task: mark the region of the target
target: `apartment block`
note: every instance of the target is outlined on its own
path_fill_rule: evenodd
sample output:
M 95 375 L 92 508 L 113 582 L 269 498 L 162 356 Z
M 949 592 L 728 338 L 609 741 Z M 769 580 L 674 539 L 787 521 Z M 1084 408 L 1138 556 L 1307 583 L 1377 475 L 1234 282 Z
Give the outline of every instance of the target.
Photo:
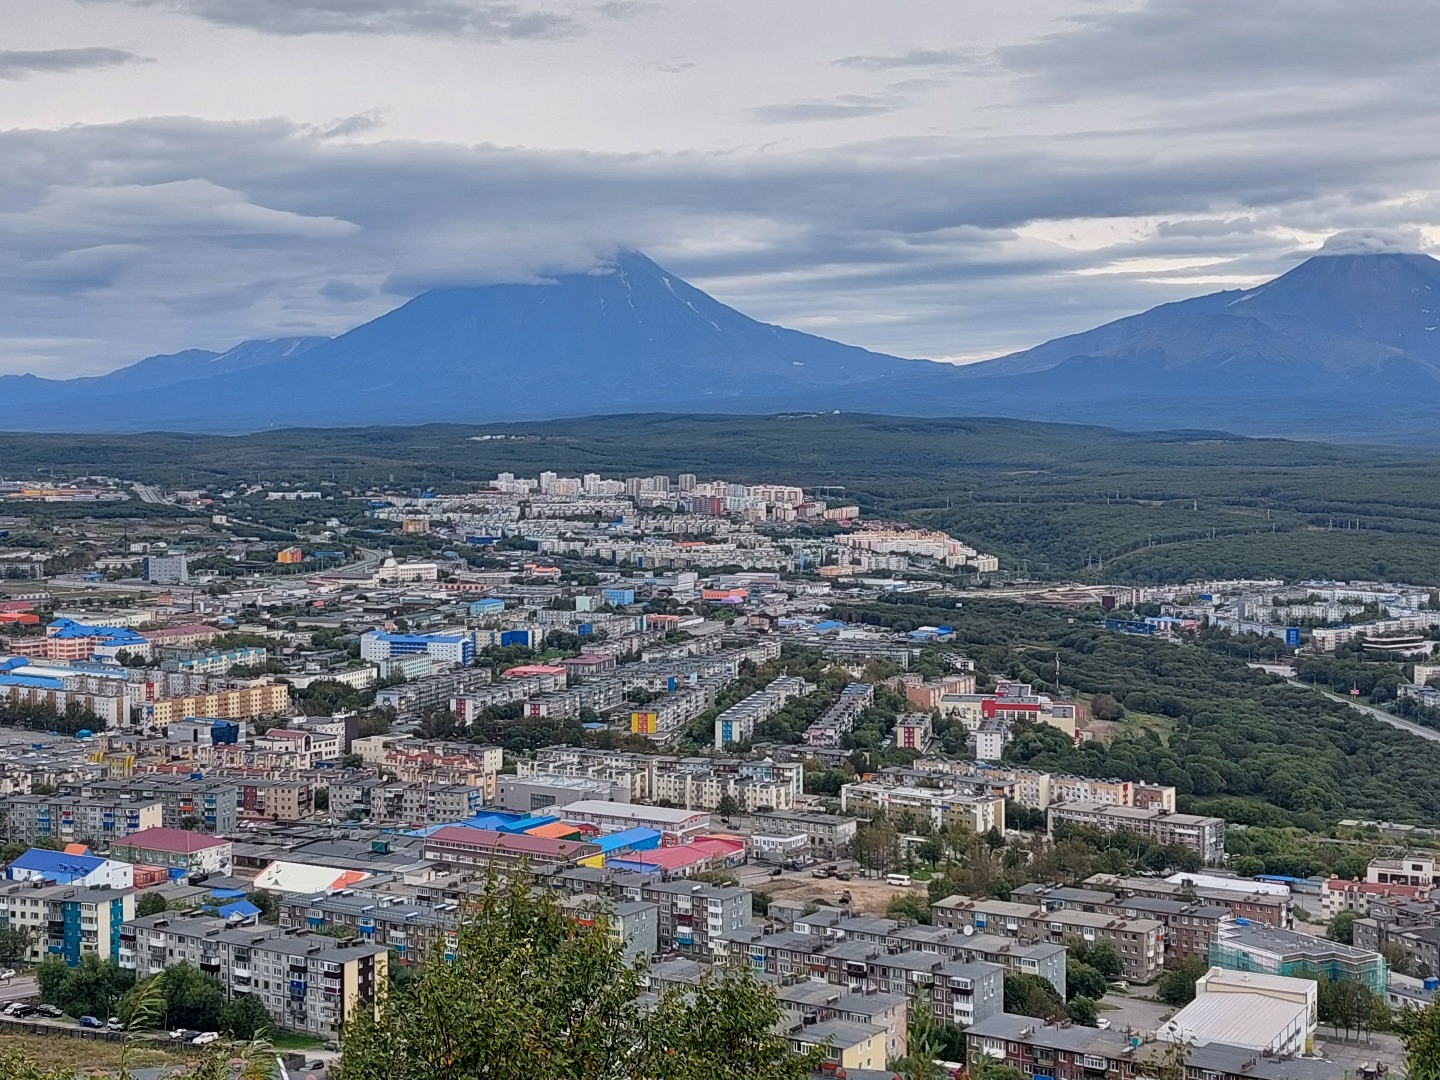
M 1088 803 L 1059 803 L 1051 806 L 1047 812 L 1047 827 L 1052 836 L 1057 826 L 1072 825 L 1097 829 L 1103 832 L 1132 832 L 1156 843 L 1182 847 L 1194 852 L 1207 865 L 1223 864 L 1226 822 L 1219 818 L 1173 813 L 1157 809 L 1142 809 L 1129 806 L 1113 806 Z
M 1153 982 L 1161 973 L 1165 962 L 1166 928 L 1159 920 L 1143 918 L 1132 919 L 1097 913 L 1066 910 L 1051 910 L 1031 904 L 972 898 L 956 895 L 937 902 L 931 908 L 936 925 L 947 929 L 997 934 L 1025 942 L 1044 942 L 1061 945 L 1073 940 L 1089 943 L 1107 942 L 1113 945 L 1121 961 L 1123 974 L 1127 980 L 1142 984 Z
M 144 829 L 160 827 L 164 818 L 161 802 L 118 798 L 89 798 L 61 795 L 14 795 L 0 798 L 0 833 L 7 841 L 32 845 L 45 837 L 65 843 L 82 842 L 93 845 L 113 841 Z
M 1241 879 L 1225 879 L 1225 885 L 1201 884 L 1180 874 L 1178 881 L 1155 878 L 1097 874 L 1082 883 L 1092 889 L 1110 891 L 1120 897 L 1141 897 L 1213 904 L 1227 909 L 1232 916 L 1284 929 L 1292 926 L 1291 906 L 1288 889 L 1281 893 Z
M 266 683 L 249 687 L 158 700 L 144 707 L 149 721 L 158 725 L 164 725 L 193 716 L 198 716 L 222 719 L 253 719 L 281 715 L 289 709 L 289 688 L 282 683 Z
M 143 979 L 179 962 L 188 962 L 219 981 L 226 999 L 249 994 L 262 1002 L 277 1027 L 330 1039 L 336 1036 L 347 1020 L 363 1009 L 378 1011 L 377 992 L 388 984 L 388 948 L 363 941 L 346 941 L 268 926 L 233 927 L 223 919 L 182 917 L 166 913 L 129 920 L 121 929 L 119 966 L 135 971 Z
M 798 677 L 782 676 L 765 687 L 722 712 L 715 720 L 715 749 L 722 752 L 728 744 L 748 742 L 757 724 L 773 716 L 792 698 L 813 692 L 815 686 Z
M 1166 926 L 1165 959 L 1172 962 L 1195 958 L 1208 962 L 1210 945 L 1218 937 L 1222 927 L 1232 922 L 1234 918 L 1229 909 L 1219 904 L 1185 900 L 1120 895 L 1106 891 L 1029 884 L 1015 889 L 1010 898 L 1015 902 L 1033 903 L 1051 910 L 1067 910 L 1096 913 L 1134 919 L 1155 919 Z
M 160 802 L 162 809 L 162 826 L 172 829 L 183 829 L 221 835 L 233 834 L 238 824 L 239 796 L 235 784 L 221 780 L 139 774 L 127 780 L 98 780 L 79 785 L 78 794 L 117 798 L 126 796 L 139 800 Z
M 904 786 L 891 786 L 876 782 L 860 782 L 841 786 L 841 812 L 866 819 L 882 813 L 892 818 L 908 813 L 938 829 L 960 827 L 980 834 L 993 828 L 1003 832 L 1005 828 L 1005 799 L 1000 796 L 965 794 L 953 788 L 935 788 Z
M 683 881 L 669 882 L 649 882 L 641 885 L 640 900 L 657 906 L 656 924 L 659 950 L 676 951 L 693 958 L 708 959 L 713 955 L 715 940 L 725 933 L 750 925 L 752 918 L 751 890 L 741 888 Z
M 23 959 L 29 963 L 39 963 L 52 957 L 76 967 L 87 954 L 104 959 L 118 960 L 122 924 L 134 915 L 134 890 L 52 884 L 38 880 L 0 884 L 0 927 L 30 931 L 30 947 Z

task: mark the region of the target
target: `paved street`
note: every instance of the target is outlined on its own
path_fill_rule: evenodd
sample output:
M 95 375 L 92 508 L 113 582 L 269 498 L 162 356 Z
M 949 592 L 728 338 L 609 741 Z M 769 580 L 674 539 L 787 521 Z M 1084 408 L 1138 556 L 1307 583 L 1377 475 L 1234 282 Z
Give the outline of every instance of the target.
M 1153 987 L 1146 987 L 1132 993 L 1109 993 L 1102 1001 L 1099 1016 L 1110 1019 L 1113 1030 L 1121 1032 L 1131 1028 L 1144 1032 L 1153 1032 L 1175 1011 L 1175 1007 L 1139 996 L 1153 994 Z
M 38 998 L 38 989 L 34 975 L 21 975 L 7 982 L 0 982 L 0 1004 L 6 1003 L 17 1000 L 29 1000 Z

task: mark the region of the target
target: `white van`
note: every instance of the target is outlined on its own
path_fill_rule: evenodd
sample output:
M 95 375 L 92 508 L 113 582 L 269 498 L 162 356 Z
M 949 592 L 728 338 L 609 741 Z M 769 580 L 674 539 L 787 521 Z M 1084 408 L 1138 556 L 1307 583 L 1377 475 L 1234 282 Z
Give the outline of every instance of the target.
M 899 887 L 909 887 L 912 883 L 910 876 L 903 874 L 888 874 L 886 880 L 889 885 Z

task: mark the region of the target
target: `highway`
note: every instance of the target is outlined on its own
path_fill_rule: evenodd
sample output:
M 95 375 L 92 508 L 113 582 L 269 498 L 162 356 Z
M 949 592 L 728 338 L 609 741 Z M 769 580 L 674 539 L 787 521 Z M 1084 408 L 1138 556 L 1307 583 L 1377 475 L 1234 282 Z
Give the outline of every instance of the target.
M 1440 743 L 1440 730 L 1424 727 L 1375 707 L 1360 704 L 1349 698 L 1294 679 L 1289 679 L 1292 684 L 1306 687 L 1335 701 L 1343 703 L 1388 725 L 1428 741 Z

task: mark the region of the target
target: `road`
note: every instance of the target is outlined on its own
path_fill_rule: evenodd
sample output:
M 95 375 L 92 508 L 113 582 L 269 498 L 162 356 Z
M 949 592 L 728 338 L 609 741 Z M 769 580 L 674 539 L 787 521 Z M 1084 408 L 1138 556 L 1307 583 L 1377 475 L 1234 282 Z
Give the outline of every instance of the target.
M 6 1003 L 17 1000 L 29 1001 L 38 999 L 38 986 L 34 975 L 20 975 L 7 982 L 0 982 L 0 1004 Z
M 1295 679 L 1289 679 L 1292 684 L 1309 688 L 1335 701 L 1343 703 L 1388 725 L 1428 741 L 1440 743 L 1440 730 L 1424 727 L 1380 709 L 1366 705 L 1362 705 L 1347 697 L 1327 691 Z

